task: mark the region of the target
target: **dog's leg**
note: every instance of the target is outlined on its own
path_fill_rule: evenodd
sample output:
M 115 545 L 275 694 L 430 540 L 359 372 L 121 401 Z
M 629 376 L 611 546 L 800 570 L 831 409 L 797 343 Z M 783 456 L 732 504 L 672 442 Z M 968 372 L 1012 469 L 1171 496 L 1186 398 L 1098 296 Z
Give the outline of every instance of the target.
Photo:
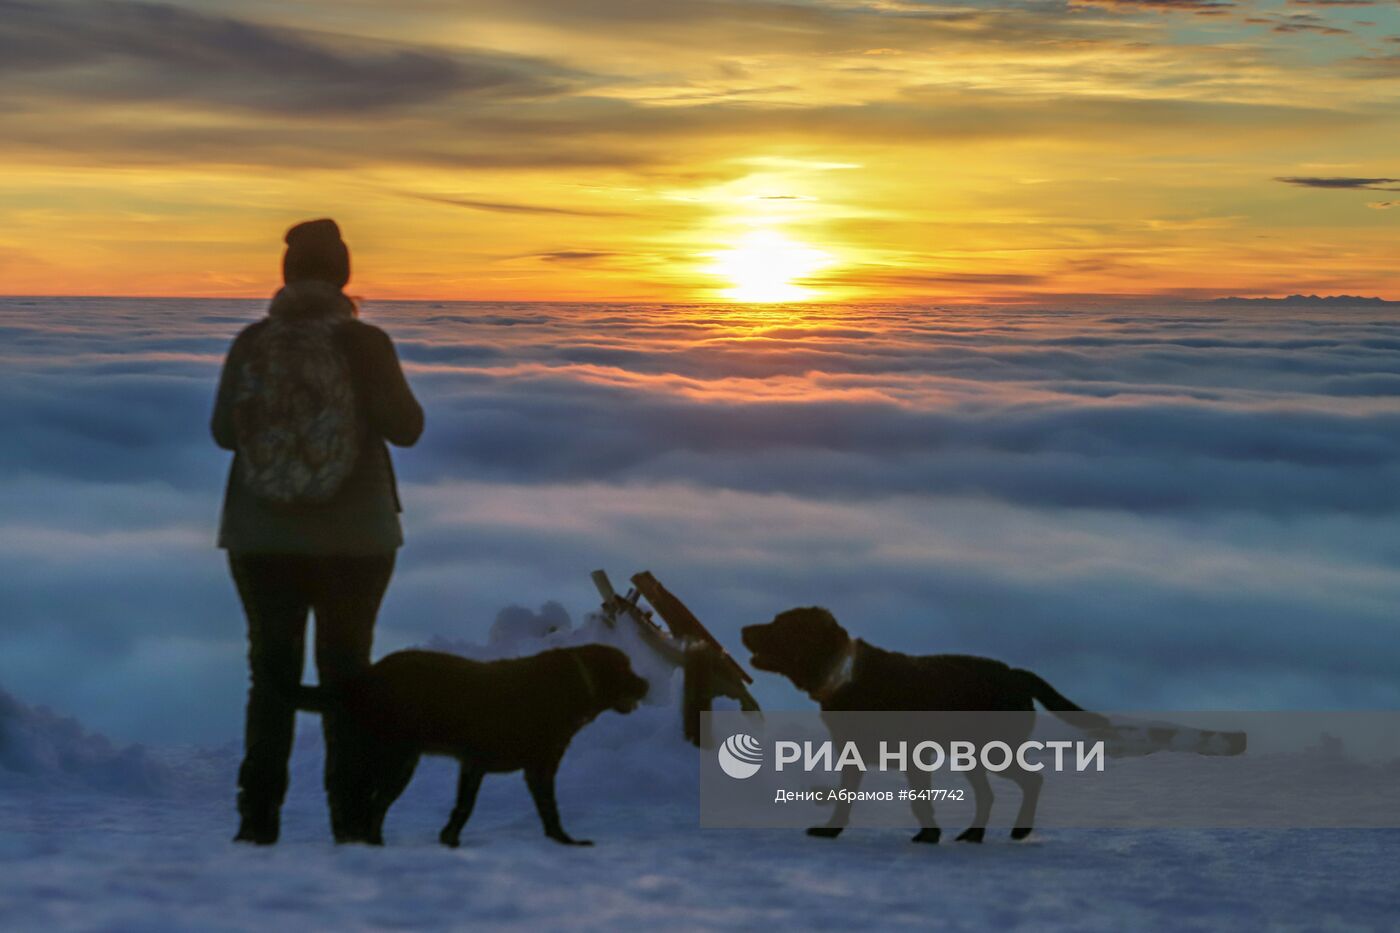
M 592 846 L 593 842 L 586 840 L 575 840 L 566 833 L 562 827 L 558 811 L 555 790 L 555 777 L 558 765 L 557 760 L 544 765 L 536 765 L 525 768 L 525 778 L 536 805 L 546 835 L 558 842 L 569 845 Z
M 865 773 L 855 767 L 842 768 L 841 780 L 842 799 L 838 800 L 826 825 L 806 829 L 807 835 L 820 838 L 836 838 L 848 824 L 853 801 L 851 799 L 859 788 Z
M 983 842 L 986 826 L 990 817 L 993 795 L 986 771 L 980 767 L 968 772 L 967 776 L 974 792 L 975 813 L 973 825 L 958 836 L 956 841 L 979 843 Z
M 440 833 L 439 839 L 442 844 L 454 848 L 459 845 L 461 831 L 471 814 L 485 772 L 475 764 L 463 759 L 460 766 L 456 800 L 448 822 Z
M 1016 766 L 1004 772 L 1004 776 L 1018 784 L 1022 794 L 1022 800 L 1014 827 L 1011 831 L 1011 838 L 1017 840 L 1026 839 L 1032 832 L 1039 797 L 1043 783 L 1043 776 L 1038 772 L 1029 771 Z
M 917 768 L 904 772 L 910 789 L 914 794 L 926 794 L 924 798 L 916 797 L 911 800 L 911 808 L 920 828 L 911 841 L 934 844 L 938 843 L 941 837 L 941 831 L 936 822 L 933 805 L 927 794 L 931 789 L 932 774 Z
M 372 845 L 383 846 L 383 825 L 389 809 L 407 787 L 412 777 L 420 756 L 413 752 L 386 752 L 376 762 L 374 787 L 371 795 L 368 834 L 367 842 Z

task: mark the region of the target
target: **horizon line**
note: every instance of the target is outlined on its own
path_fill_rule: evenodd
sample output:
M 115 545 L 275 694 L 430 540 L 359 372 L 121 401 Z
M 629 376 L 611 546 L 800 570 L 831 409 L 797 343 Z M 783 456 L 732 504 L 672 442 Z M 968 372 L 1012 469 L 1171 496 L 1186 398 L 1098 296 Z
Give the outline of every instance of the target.
M 963 306 L 1007 306 L 1071 301 L 1126 302 L 1146 304 L 1185 303 L 1206 303 L 1225 300 L 1283 300 L 1295 297 L 1319 301 L 1352 298 L 1368 302 L 1380 301 L 1390 304 L 1400 304 L 1400 298 L 1348 293 L 1305 293 L 1301 292 L 1258 294 L 1246 290 L 1207 295 L 1188 295 L 1125 293 L 1040 293 L 990 296 L 979 298 L 920 296 L 893 298 L 776 301 L 772 302 L 688 298 L 670 299 L 651 297 L 588 299 L 554 298 L 517 298 L 373 297 L 346 292 L 357 301 L 427 304 L 500 304 L 504 303 L 533 304 L 618 305 L 651 303 L 675 306 L 701 306 L 730 305 L 738 307 L 850 306 L 929 304 Z M 73 293 L 0 293 L 0 301 L 50 299 L 185 301 L 266 301 L 276 292 L 276 288 L 269 295 Z

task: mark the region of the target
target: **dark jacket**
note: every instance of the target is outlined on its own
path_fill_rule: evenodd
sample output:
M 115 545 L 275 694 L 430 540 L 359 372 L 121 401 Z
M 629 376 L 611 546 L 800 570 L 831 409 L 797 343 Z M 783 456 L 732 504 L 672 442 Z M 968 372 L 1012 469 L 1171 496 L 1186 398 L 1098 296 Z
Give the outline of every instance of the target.
M 343 314 L 346 319 L 336 332 L 349 364 L 362 424 L 362 445 L 354 469 L 335 496 L 326 504 L 289 507 L 269 504 L 245 488 L 240 479 L 234 418 L 234 395 L 243 361 L 266 320 L 249 325 L 236 337 L 225 360 L 211 425 L 216 444 L 235 452 L 224 499 L 218 546 L 234 552 L 286 554 L 371 554 L 391 551 L 402 544 L 397 488 L 386 440 L 402 447 L 415 444 L 423 429 L 423 412 L 406 381 L 390 338 L 381 329 L 352 318 L 350 300 L 331 287 L 304 281 L 283 289 L 274 298 L 268 315 Z

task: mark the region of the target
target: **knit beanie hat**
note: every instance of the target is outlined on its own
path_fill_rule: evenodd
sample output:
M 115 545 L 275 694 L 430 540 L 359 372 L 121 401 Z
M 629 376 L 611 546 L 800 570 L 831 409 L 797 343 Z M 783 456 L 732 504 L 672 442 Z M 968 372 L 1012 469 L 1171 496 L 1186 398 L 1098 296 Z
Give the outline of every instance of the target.
M 313 279 L 328 282 L 342 289 L 350 279 L 349 253 L 335 221 L 330 219 L 318 219 L 297 224 L 288 230 L 285 237 L 287 249 L 283 259 L 283 277 L 287 283 L 303 279 Z

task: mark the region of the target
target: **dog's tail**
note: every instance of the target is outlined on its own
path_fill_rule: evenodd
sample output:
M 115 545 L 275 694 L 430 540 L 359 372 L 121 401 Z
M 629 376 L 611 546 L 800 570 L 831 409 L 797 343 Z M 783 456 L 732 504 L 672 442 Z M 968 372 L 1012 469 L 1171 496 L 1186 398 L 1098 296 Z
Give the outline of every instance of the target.
M 1061 694 L 1041 677 L 1030 671 L 1016 668 L 1015 672 L 1021 676 L 1031 696 L 1042 704 L 1045 709 L 1064 721 L 1078 728 L 1086 730 L 1106 729 L 1111 727 L 1110 721 L 1100 714 L 1087 711 Z

